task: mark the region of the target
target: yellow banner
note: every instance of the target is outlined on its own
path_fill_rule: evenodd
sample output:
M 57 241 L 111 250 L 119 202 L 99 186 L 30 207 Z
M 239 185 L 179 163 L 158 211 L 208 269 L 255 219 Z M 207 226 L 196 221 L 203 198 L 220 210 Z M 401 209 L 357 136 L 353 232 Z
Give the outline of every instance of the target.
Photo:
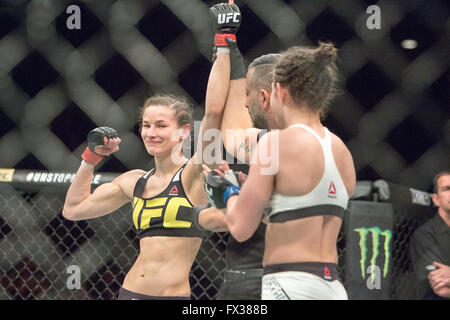
M 13 174 L 15 170 L 16 169 L 12 169 L 0 168 L 0 182 L 12 182 Z

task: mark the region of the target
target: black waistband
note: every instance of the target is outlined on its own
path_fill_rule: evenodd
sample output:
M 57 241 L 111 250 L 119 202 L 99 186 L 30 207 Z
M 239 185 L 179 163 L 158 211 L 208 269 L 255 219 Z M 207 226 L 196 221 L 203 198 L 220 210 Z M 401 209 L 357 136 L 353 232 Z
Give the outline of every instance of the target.
M 264 271 L 264 269 L 250 269 L 238 270 L 228 269 L 224 271 L 224 280 L 227 281 L 233 281 L 251 278 L 262 278 Z
M 297 263 L 292 263 L 276 264 L 268 265 L 264 267 L 264 275 L 274 273 L 290 271 L 298 271 L 310 273 L 318 276 L 325 280 L 329 281 L 340 280 L 339 275 L 337 271 L 337 264 L 333 263 L 319 262 L 299 262 Z
M 121 287 L 119 291 L 119 293 L 118 300 L 190 300 L 190 296 L 152 296 L 136 293 L 128 290 Z
M 269 216 L 269 222 L 285 222 L 291 220 L 300 219 L 313 216 L 326 215 L 333 215 L 343 219 L 345 213 L 345 209 L 339 206 L 335 205 L 318 205 L 309 207 L 290 210 L 274 213 Z
M 142 230 L 138 230 L 138 236 L 139 240 L 145 237 L 159 236 L 168 237 L 181 237 L 198 238 L 202 239 L 206 236 L 205 232 L 195 228 L 194 226 L 190 228 L 166 228 L 154 229 L 150 228 Z

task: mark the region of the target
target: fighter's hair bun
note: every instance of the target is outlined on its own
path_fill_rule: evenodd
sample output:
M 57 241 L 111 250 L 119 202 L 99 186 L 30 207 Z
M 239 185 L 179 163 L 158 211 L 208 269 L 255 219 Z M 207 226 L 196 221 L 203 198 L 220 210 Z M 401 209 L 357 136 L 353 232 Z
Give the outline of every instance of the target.
M 335 47 L 333 43 L 331 43 L 319 42 L 319 47 L 315 50 L 316 62 L 321 66 L 333 64 L 336 62 L 337 56 L 337 48 Z

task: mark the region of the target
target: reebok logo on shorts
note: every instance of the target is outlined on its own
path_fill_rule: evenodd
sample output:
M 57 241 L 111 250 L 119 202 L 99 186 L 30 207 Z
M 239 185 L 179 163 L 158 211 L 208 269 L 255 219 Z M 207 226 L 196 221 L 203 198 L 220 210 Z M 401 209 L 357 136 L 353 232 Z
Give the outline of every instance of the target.
M 331 275 L 330 271 L 327 266 L 324 266 L 324 273 L 323 275 L 324 279 L 329 280 L 331 280 Z

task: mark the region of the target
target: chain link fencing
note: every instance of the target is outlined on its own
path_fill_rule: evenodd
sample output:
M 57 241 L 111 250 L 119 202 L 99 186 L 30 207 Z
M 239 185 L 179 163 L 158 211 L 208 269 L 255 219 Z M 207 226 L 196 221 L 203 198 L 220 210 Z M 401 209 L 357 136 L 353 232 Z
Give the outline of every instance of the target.
M 139 251 L 139 241 L 131 221 L 131 206 L 127 205 L 105 217 L 87 221 L 68 221 L 61 215 L 65 194 L 54 192 L 28 193 L 16 190 L 8 185 L 1 188 L 0 201 L 0 210 L 2 214 L 0 220 L 0 299 L 115 299 L 126 274 L 137 258 Z M 222 280 L 222 273 L 225 265 L 223 254 L 227 234 L 208 232 L 206 236 L 192 268 L 190 280 L 193 299 L 214 299 Z M 80 286 L 78 289 L 70 277 L 75 269 L 80 272 Z
M 0 184 L 0 209 L 0 299 L 78 299 L 105 300 L 116 299 L 120 288 L 126 274 L 138 256 L 139 250 L 139 241 L 131 221 L 131 206 L 127 205 L 106 216 L 85 221 L 71 221 L 64 219 L 61 215 L 65 194 L 54 189 L 37 192 L 24 191 L 9 184 Z M 435 214 L 435 208 L 393 202 L 394 220 L 390 273 L 393 280 L 390 289 L 390 299 L 413 299 L 413 283 L 412 267 L 409 255 L 409 240 L 415 229 Z M 225 264 L 224 255 L 228 233 L 207 232 L 190 272 L 191 298 L 197 300 L 211 300 L 215 299 L 223 279 Z M 343 227 L 338 238 L 338 272 L 346 287 L 346 228 Z M 71 277 L 74 269 L 78 270 L 80 277 L 78 287 L 74 286 Z M 370 201 L 370 195 L 363 200 Z M 347 212 L 344 223 L 348 216 L 351 212 Z
M 104 217 L 86 221 L 69 221 L 62 217 L 61 213 L 64 202 L 65 194 L 53 191 L 47 192 L 31 193 L 17 190 L 8 184 L 1 187 L 0 200 L 0 254 L 2 258 L 0 264 L 0 299 L 103 299 L 107 300 L 117 298 L 119 290 L 126 274 L 137 258 L 139 251 L 139 241 L 131 221 L 131 206 L 127 205 Z M 201 300 L 213 300 L 222 284 L 225 265 L 224 254 L 228 233 L 207 232 L 192 268 L 190 278 L 192 299 Z M 81 276 L 81 287 L 77 288 L 72 285 L 71 276 L 73 268 L 78 268 Z M 342 233 L 339 240 L 339 255 L 342 261 L 345 242 Z
M 201 120 L 210 65 L 212 35 L 207 8 L 217 2 L 194 0 L 111 0 L 89 1 L 47 0 L 1 0 L 0 6 L 0 167 L 33 170 L 74 171 L 78 168 L 87 133 L 96 126 L 114 126 L 122 135 L 121 149 L 98 167 L 98 172 L 121 172 L 137 168 L 147 170 L 152 167 L 152 160 L 141 143 L 136 123 L 138 110 L 147 96 L 157 92 L 168 92 L 188 96 L 195 108 L 195 120 Z M 333 41 L 338 46 L 341 94 L 336 98 L 324 124 L 347 144 L 354 157 L 358 180 L 384 180 L 429 191 L 434 173 L 449 166 L 450 120 L 448 102 L 448 43 L 449 7 L 447 1 L 431 0 L 400 1 L 332 0 L 236 0 L 244 18 L 238 34 L 238 43 L 247 64 L 260 55 L 285 49 L 295 44 L 312 45 L 321 40 Z M 18 188 L 4 187 L 0 194 L 0 299 L 38 299 L 73 298 L 112 299 L 137 253 L 137 244 L 131 226 L 128 209 L 123 208 L 110 216 L 86 222 L 68 222 L 60 216 L 64 194 L 40 190 L 26 194 Z M 192 276 L 192 296 L 197 299 L 212 299 L 221 281 L 220 276 L 224 266 L 222 256 L 226 235 L 211 233 L 205 241 L 194 265 Z M 423 219 L 409 215 L 399 219 L 396 227 L 403 236 L 395 252 L 405 252 L 409 235 Z M 67 290 L 67 268 L 70 264 L 79 266 L 84 276 L 82 290 Z M 368 5 L 380 6 L 381 29 L 367 29 Z M 74 4 L 80 9 L 80 29 L 69 29 L 67 23 L 73 12 L 67 9 Z M 402 276 L 392 297 L 407 297 L 409 276 Z M 405 253 L 398 253 L 399 274 L 405 274 L 409 267 Z M 417 41 L 417 48 L 409 49 L 401 44 L 410 39 Z M 346 248 L 342 237 L 339 243 L 340 252 Z

